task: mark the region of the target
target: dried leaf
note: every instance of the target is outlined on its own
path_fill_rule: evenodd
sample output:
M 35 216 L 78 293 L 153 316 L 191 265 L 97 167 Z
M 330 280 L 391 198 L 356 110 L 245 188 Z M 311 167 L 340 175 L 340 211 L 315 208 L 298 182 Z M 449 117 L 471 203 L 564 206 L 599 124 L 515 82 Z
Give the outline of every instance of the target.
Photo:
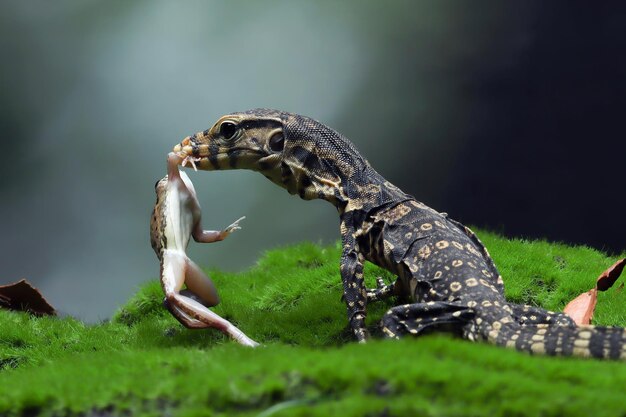
M 618 261 L 599 276 L 597 280 L 596 287 L 599 291 L 605 291 L 611 287 L 619 277 L 623 270 L 626 265 L 626 258 L 625 258 Z
M 44 315 L 56 315 L 56 311 L 47 301 L 38 290 L 34 287 L 26 280 L 24 279 L 11 284 L 0 286 L 0 308 L 4 308 L 17 311 L 26 311 L 39 316 Z
M 586 325 L 591 324 L 591 322 L 597 301 L 597 289 L 593 289 L 581 294 L 573 300 L 568 303 L 564 310 L 564 313 L 570 316 L 574 320 L 577 325 Z

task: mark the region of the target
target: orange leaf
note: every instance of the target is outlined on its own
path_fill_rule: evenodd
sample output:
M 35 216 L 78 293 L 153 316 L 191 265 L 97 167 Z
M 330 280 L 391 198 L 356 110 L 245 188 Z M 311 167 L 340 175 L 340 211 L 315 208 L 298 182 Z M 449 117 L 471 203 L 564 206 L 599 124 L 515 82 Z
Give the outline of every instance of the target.
M 618 261 L 613 265 L 601 274 L 597 279 L 596 288 L 601 291 L 605 291 L 611 287 L 619 277 L 623 270 L 626 265 L 626 258 L 625 258 Z
M 577 325 L 586 325 L 591 324 L 591 322 L 597 301 L 597 289 L 593 289 L 589 291 L 581 294 L 573 300 L 568 303 L 564 310 L 564 313 L 570 316 L 574 320 Z

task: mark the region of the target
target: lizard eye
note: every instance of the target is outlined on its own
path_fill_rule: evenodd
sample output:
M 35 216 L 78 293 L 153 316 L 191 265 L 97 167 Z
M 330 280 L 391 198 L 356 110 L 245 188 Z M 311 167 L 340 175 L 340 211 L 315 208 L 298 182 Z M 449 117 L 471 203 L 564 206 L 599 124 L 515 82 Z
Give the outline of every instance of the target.
M 284 148 L 284 137 L 282 132 L 278 132 L 273 135 L 272 136 L 269 141 L 269 148 L 274 152 L 279 152 L 283 150 Z
M 226 121 L 228 122 L 226 122 L 221 123 L 219 131 L 221 136 L 226 139 L 230 139 L 234 136 L 237 131 L 237 127 L 234 123 Z

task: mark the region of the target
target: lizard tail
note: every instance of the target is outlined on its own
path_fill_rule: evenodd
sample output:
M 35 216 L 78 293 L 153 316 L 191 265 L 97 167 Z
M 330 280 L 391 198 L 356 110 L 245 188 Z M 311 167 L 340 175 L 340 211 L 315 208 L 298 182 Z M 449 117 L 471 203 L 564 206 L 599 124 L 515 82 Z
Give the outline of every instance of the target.
M 505 323 L 501 320 L 481 327 L 482 336 L 491 343 L 534 354 L 542 354 L 554 356 L 566 356 L 589 357 L 619 360 L 626 360 L 626 329 L 617 327 L 581 326 L 564 326 L 556 324 L 543 324 L 523 325 L 513 322 Z

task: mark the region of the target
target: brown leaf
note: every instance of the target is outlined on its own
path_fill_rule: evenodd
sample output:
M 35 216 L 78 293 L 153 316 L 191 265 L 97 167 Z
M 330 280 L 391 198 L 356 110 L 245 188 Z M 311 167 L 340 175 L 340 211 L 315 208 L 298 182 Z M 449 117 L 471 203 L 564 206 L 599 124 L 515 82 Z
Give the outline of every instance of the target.
M 605 291 L 611 287 L 619 277 L 623 270 L 626 265 L 626 258 L 625 258 L 618 261 L 600 275 L 597 280 L 596 287 L 599 291 Z
M 11 284 L 0 286 L 0 308 L 4 308 L 17 311 L 26 311 L 39 316 L 44 315 L 56 315 L 56 311 L 47 301 L 38 290 L 34 287 L 26 280 L 24 279 Z
M 591 324 L 591 322 L 597 301 L 597 289 L 593 289 L 589 291 L 581 294 L 573 300 L 568 303 L 564 310 L 564 313 L 570 316 L 574 320 L 577 325 L 586 325 Z

